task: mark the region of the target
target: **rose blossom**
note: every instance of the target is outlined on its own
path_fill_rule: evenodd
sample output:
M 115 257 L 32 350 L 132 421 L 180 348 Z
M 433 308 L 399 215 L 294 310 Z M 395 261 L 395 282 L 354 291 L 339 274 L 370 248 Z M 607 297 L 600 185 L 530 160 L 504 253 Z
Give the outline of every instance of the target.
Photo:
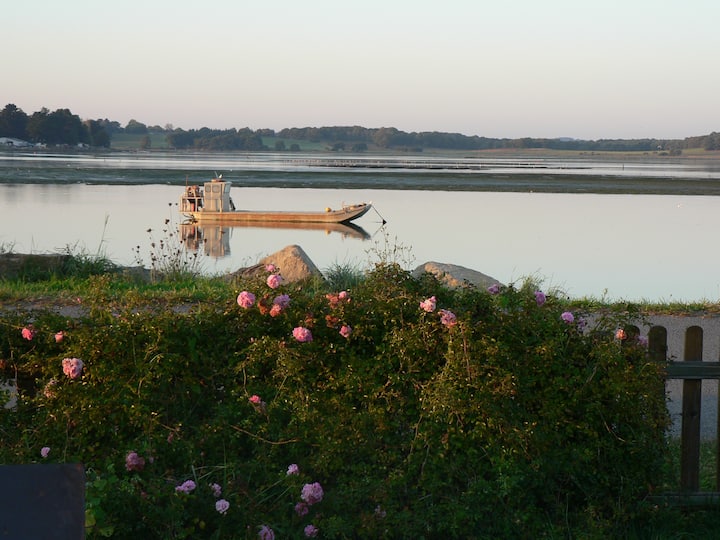
M 280 305 L 276 304 L 273 304 L 269 311 L 269 315 L 272 317 L 276 317 L 282 313 L 283 309 Z
M 216 483 L 213 483 L 209 485 L 209 486 L 213 493 L 214 497 L 218 498 L 219 497 L 220 497 L 222 493 L 222 489 L 220 485 Z
M 435 296 L 431 296 L 431 297 L 427 299 L 422 302 L 420 302 L 420 308 L 427 312 L 433 312 L 436 308 L 436 298 Z
M 51 399 L 56 397 L 56 392 L 57 380 L 53 378 L 44 386 L 43 394 L 46 398 Z
M 35 330 L 30 327 L 24 327 L 21 332 L 23 338 L 29 341 L 33 339 L 35 335 Z
M 270 273 L 275 273 L 277 269 L 275 265 L 271 263 L 270 263 L 265 266 L 265 270 Z
M 247 309 L 254 305 L 256 298 L 254 294 L 247 291 L 243 291 L 238 295 L 237 302 L 239 306 Z
M 294 464 L 289 465 L 287 471 L 287 475 L 295 475 L 299 474 L 299 469 L 298 465 L 293 463 Z
M 627 334 L 624 329 L 621 328 L 617 330 L 615 334 L 616 339 L 623 341 L 622 340 L 627 340 Z
M 143 471 L 145 464 L 145 460 L 134 451 L 130 451 L 126 457 L 125 466 L 127 471 Z
M 273 300 L 273 305 L 276 305 L 283 309 L 287 308 L 290 304 L 290 299 L 289 295 L 285 294 L 284 294 L 276 296 Z
M 307 503 L 303 502 L 300 502 L 296 504 L 294 509 L 296 513 L 299 517 L 303 517 L 309 513 L 309 507 Z
M 266 414 L 267 410 L 267 404 L 257 395 L 253 395 L 248 399 L 258 413 Z
M 452 312 L 448 310 L 442 309 L 440 311 L 441 319 L 441 323 L 446 326 L 449 327 L 456 325 L 457 321 L 456 315 Z
M 487 291 L 492 295 L 497 295 L 500 291 L 500 285 L 497 283 L 495 283 L 488 287 L 487 286 Z
M 319 482 L 315 482 L 311 484 L 305 484 L 302 489 L 301 494 L 301 499 L 309 505 L 312 505 L 322 501 L 324 493 L 322 487 Z
M 348 325 L 344 325 L 340 328 L 339 332 L 344 338 L 348 338 L 352 332 L 352 328 Z
M 326 294 L 326 298 L 327 298 L 331 307 L 335 307 L 341 302 L 349 302 L 350 298 L 349 293 L 344 290 L 336 294 Z
M 538 306 L 542 306 L 546 301 L 546 296 L 543 292 L 538 290 L 534 293 L 536 300 L 536 302 Z
M 40 453 L 43 458 L 47 458 L 50 452 L 50 447 L 43 447 L 40 452 Z
M 65 335 L 63 331 L 58 331 L 54 336 L 56 343 L 59 343 L 63 341 Z
M 276 538 L 272 529 L 266 525 L 262 525 L 259 530 L 258 537 L 262 540 L 273 540 Z
M 279 287 L 283 280 L 282 276 L 278 274 L 272 274 L 267 278 L 266 283 L 271 289 L 275 289 Z
M 313 538 L 317 536 L 319 531 L 319 529 L 315 526 L 312 524 L 308 524 L 304 529 L 304 533 L 307 538 Z
M 84 365 L 81 359 L 75 358 L 66 358 L 62 360 L 63 373 L 71 379 L 75 379 L 80 377 Z
M 574 320 L 574 315 L 570 312 L 566 311 L 561 314 L 561 319 L 565 322 L 569 324 L 573 323 L 575 319 Z
M 293 336 L 297 341 L 302 342 L 311 342 L 313 338 L 311 332 L 308 328 L 302 327 L 297 327 L 293 329 Z
M 196 485 L 194 481 L 190 480 L 186 480 L 182 485 L 176 486 L 175 491 L 178 492 L 182 492 L 188 494 L 192 492 L 196 487 Z
M 229 506 L 230 506 L 228 501 L 224 499 L 218 499 L 220 500 L 216 501 L 215 506 L 216 510 L 221 514 L 225 514 L 229 508 Z

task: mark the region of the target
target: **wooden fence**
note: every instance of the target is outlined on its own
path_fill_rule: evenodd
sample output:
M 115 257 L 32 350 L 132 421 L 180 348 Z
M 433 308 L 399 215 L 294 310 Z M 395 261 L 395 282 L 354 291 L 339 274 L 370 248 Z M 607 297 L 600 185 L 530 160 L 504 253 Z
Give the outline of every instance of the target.
M 680 443 L 680 483 L 677 490 L 661 494 L 652 498 L 668 503 L 686 506 L 720 505 L 720 446 L 716 445 L 714 491 L 701 491 L 700 479 L 701 463 L 701 441 L 709 440 L 701 425 L 703 403 L 707 406 L 712 398 L 719 406 L 713 412 L 716 416 L 714 436 L 716 444 L 720 431 L 720 403 L 716 389 L 708 395 L 703 395 L 703 380 L 720 380 L 720 363 L 717 350 L 718 343 L 704 344 L 705 329 L 716 340 L 720 340 L 720 318 L 693 318 L 675 317 L 669 322 L 675 342 L 675 355 L 670 351 L 667 326 L 653 324 L 647 333 L 650 356 L 661 363 L 670 359 L 667 371 L 667 383 L 681 382 Z M 715 355 L 712 361 L 706 359 L 713 351 Z M 705 421 L 705 431 L 709 431 Z

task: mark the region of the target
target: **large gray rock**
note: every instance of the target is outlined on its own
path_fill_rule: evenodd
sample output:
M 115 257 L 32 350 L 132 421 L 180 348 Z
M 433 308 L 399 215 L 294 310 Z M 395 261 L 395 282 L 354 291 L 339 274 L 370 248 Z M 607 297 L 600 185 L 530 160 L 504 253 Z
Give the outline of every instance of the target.
M 414 277 L 419 277 L 424 273 L 429 273 L 434 275 L 440 281 L 450 288 L 461 288 L 469 285 L 484 289 L 494 284 L 500 284 L 499 281 L 480 272 L 456 265 L 431 261 L 418 266 L 413 272 Z
M 300 246 L 294 245 L 290 245 L 275 253 L 261 259 L 259 263 L 253 266 L 241 269 L 231 275 L 236 277 L 245 276 L 252 276 L 262 274 L 267 274 L 266 266 L 270 264 L 274 265 L 283 278 L 285 282 L 295 282 L 304 280 L 313 276 L 323 277 L 320 271 Z

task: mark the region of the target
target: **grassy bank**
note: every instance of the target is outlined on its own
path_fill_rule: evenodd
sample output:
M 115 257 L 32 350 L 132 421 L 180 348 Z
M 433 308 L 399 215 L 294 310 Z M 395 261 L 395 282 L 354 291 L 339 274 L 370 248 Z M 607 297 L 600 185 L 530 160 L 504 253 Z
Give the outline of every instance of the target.
M 0 352 L 2 376 L 18 380 L 18 406 L 0 413 L 1 463 L 81 462 L 87 471 L 87 529 L 89 538 L 254 538 L 271 530 L 280 538 L 453 538 L 707 538 L 716 528 L 717 512 L 686 513 L 647 502 L 647 497 L 673 483 L 673 449 L 663 434 L 668 421 L 664 403 L 663 365 L 650 360 L 642 341 L 618 334 L 640 311 L 634 306 L 605 306 L 605 316 L 586 327 L 587 306 L 572 304 L 529 282 L 490 290 L 447 290 L 430 274 L 416 279 L 391 261 L 381 260 L 362 276 L 348 268 L 332 268 L 325 279 L 285 284 L 281 268 L 266 268 L 257 275 L 240 279 L 199 278 L 191 272 L 128 273 L 105 262 L 82 260 L 54 268 L 36 269 L 0 283 Z

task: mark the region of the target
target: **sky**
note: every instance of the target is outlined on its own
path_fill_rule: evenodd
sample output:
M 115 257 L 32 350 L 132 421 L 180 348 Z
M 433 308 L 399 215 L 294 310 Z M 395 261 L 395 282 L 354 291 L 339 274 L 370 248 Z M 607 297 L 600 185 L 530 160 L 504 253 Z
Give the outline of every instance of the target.
M 118 2 L 91 0 L 9 0 L 3 3 L 0 20 L 3 49 L 0 65 L 0 107 L 12 103 L 30 115 L 42 109 L 67 109 L 84 119 L 110 119 L 124 126 L 131 119 L 147 124 L 189 129 L 268 128 L 339 126 L 392 127 L 409 132 L 437 131 L 498 138 L 570 137 L 588 140 L 652 138 L 677 139 L 720 131 L 719 2 L 715 0 L 369 0 L 357 1 L 335 0 L 125 0 Z

